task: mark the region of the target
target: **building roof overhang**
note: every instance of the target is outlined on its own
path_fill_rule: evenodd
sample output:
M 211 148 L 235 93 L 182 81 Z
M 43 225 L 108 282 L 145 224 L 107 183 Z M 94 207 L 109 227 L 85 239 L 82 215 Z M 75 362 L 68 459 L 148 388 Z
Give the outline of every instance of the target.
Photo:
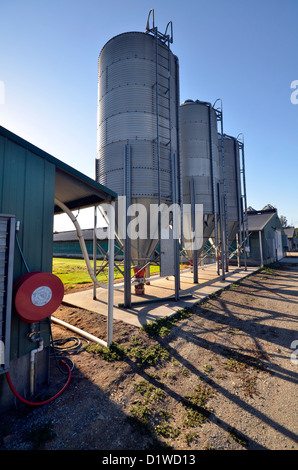
M 8 130 L 0 126 L 0 134 L 19 145 L 27 149 L 31 152 L 46 160 L 54 165 L 56 169 L 55 174 L 55 197 L 64 204 L 71 210 L 76 210 L 97 205 L 117 199 L 117 194 L 110 189 L 100 184 L 91 178 L 34 145 Z M 58 214 L 63 212 L 59 206 L 54 205 L 54 214 Z

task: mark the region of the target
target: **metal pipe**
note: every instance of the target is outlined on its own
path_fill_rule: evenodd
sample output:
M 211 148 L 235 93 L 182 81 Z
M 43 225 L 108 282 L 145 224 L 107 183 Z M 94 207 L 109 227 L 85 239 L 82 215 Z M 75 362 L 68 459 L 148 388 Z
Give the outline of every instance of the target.
M 105 284 L 100 283 L 95 276 L 92 269 L 90 262 L 89 257 L 85 243 L 80 226 L 76 218 L 68 207 L 63 203 L 56 198 L 55 199 L 55 204 L 59 206 L 70 218 L 74 224 L 76 228 L 77 233 L 79 240 L 80 245 L 84 258 L 87 268 L 89 275 L 93 282 L 100 287 L 107 289 L 109 287 Z M 110 237 L 114 235 L 110 230 Z
M 35 371 L 35 357 L 36 353 L 41 352 L 43 349 L 43 345 L 44 343 L 42 338 L 38 338 L 37 341 L 39 341 L 39 345 L 38 348 L 35 349 L 30 352 L 30 391 L 32 397 L 34 394 Z
M 74 326 L 59 319 L 55 317 L 51 316 L 51 320 L 55 323 L 68 329 L 91 341 L 104 346 L 107 347 L 107 342 L 98 338 L 91 334 Z
M 31 326 L 30 340 L 33 342 L 37 342 L 39 343 L 38 347 L 30 351 L 30 393 L 32 397 L 34 395 L 35 383 L 35 356 L 37 353 L 42 351 L 44 347 L 44 341 L 42 337 L 36 337 L 35 326 L 34 322 Z

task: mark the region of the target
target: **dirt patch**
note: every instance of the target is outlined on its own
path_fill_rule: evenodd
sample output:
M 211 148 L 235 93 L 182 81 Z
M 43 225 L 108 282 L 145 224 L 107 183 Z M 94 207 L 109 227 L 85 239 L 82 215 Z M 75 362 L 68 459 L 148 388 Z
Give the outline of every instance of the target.
M 2 422 L 1 449 L 55 449 L 144 450 L 240 450 L 267 449 L 297 450 L 297 370 L 293 342 L 298 340 L 298 269 L 294 266 L 259 272 L 188 310 L 180 312 L 170 319 L 161 320 L 145 331 L 118 321 L 114 321 L 114 343 L 110 349 L 94 348 L 88 352 L 84 349 L 85 343 L 71 355 L 69 350 L 63 351 L 74 363 L 71 382 L 65 392 L 51 404 L 33 409 L 18 404 L 15 412 Z M 98 314 L 62 305 L 54 315 L 105 340 L 107 323 L 105 318 Z M 51 394 L 54 386 L 59 388 L 66 378 L 56 366 L 52 358 Z M 65 338 L 74 334 L 56 325 L 52 324 L 53 340 Z

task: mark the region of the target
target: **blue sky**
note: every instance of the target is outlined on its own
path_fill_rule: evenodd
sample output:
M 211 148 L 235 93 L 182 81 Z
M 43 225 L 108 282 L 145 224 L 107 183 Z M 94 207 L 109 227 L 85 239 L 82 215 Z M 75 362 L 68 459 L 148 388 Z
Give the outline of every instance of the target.
M 234 137 L 243 132 L 245 141 L 246 177 L 248 204 L 259 210 L 269 203 L 277 207 L 279 215 L 285 215 L 289 223 L 298 227 L 297 191 L 298 121 L 298 104 L 291 103 L 291 83 L 298 78 L 297 55 L 298 45 L 297 32 L 298 0 L 183 0 L 160 0 L 155 4 L 146 0 L 107 1 L 93 0 L 12 0 L 8 1 L 0 0 L 0 124 L 94 179 L 94 163 L 96 155 L 97 69 L 98 54 L 106 42 L 115 35 L 129 31 L 144 31 L 149 11 L 154 7 L 156 24 L 163 33 L 169 20 L 173 21 L 174 39 L 172 50 L 180 60 L 180 90 L 181 102 L 187 99 L 198 99 L 213 102 L 220 97 L 223 102 L 224 132 Z M 56 229 L 73 229 L 60 219 L 56 220 Z M 93 221 L 81 219 L 82 226 L 92 226 Z

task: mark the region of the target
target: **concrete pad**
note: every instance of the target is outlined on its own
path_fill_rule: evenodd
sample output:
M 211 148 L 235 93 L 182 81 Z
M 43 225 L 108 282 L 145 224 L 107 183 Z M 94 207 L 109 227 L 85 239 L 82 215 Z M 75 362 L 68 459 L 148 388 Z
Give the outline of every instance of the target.
M 278 261 L 281 265 L 297 265 L 298 263 L 298 255 L 297 253 L 295 254 L 287 254 L 287 256 Z
M 131 308 L 123 308 L 124 296 L 123 285 L 119 285 L 115 284 L 113 318 L 127 323 L 137 327 L 141 327 L 151 321 L 154 321 L 161 317 L 169 316 L 181 309 L 192 306 L 212 294 L 240 280 L 258 270 L 258 267 L 247 267 L 247 269 L 235 267 L 230 267 L 225 280 L 218 276 L 215 265 L 199 269 L 199 283 L 194 285 L 192 272 L 189 270 L 181 272 L 180 279 L 180 299 L 177 301 L 173 298 L 168 299 L 175 296 L 175 285 L 173 276 L 166 278 L 154 277 L 150 279 L 150 285 L 145 285 L 145 294 L 141 296 L 135 295 L 133 285 L 131 298 L 132 304 Z M 96 300 L 93 299 L 93 289 L 68 294 L 63 297 L 66 304 L 92 311 L 107 316 L 107 302 L 108 290 L 103 288 L 96 288 Z

